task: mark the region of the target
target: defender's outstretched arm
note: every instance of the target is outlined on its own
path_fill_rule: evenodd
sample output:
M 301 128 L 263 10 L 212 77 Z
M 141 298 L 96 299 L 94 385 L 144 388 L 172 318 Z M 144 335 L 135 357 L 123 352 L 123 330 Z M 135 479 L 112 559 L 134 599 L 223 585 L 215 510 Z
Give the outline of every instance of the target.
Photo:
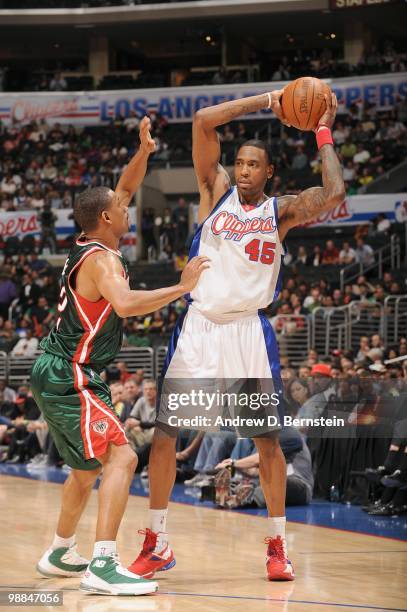
M 155 142 L 151 136 L 150 132 L 151 126 L 151 122 L 148 117 L 144 117 L 141 122 L 139 131 L 140 139 L 140 146 L 137 152 L 130 161 L 123 173 L 116 187 L 115 192 L 123 203 L 129 203 L 135 193 L 141 185 L 147 170 L 147 164 L 150 154 L 155 151 Z

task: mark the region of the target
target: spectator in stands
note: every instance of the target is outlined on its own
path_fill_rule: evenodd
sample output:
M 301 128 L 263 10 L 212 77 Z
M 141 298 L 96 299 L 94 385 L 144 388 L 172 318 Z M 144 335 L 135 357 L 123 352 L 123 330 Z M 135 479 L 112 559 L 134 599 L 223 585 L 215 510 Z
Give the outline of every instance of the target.
M 158 310 L 153 313 L 151 323 L 149 327 L 149 333 L 154 333 L 156 334 L 163 333 L 165 324 L 161 312 Z
M 236 470 L 244 475 L 244 482 L 239 478 L 232 490 L 230 486 L 225 497 L 224 492 L 225 481 L 222 473 L 215 479 L 215 483 L 219 482 L 220 487 L 216 486 L 216 499 L 218 505 L 233 508 L 245 505 L 253 505 L 259 507 L 266 507 L 265 499 L 258 481 L 259 473 L 259 456 L 252 441 L 244 445 L 244 451 L 243 456 L 238 456 L 242 441 L 238 440 L 232 452 L 230 459 L 225 459 L 214 468 L 221 471 L 227 470 L 225 476 Z M 310 452 L 299 431 L 292 427 L 283 427 L 280 433 L 280 442 L 287 464 L 287 476 L 286 505 L 302 505 L 310 503 L 312 497 L 313 483 L 312 464 Z M 247 477 L 252 482 L 248 485 Z M 222 493 L 221 498 L 218 493 Z
M 49 306 L 47 299 L 43 296 L 40 296 L 37 301 L 37 303 L 30 307 L 26 312 L 24 316 L 28 323 L 34 327 L 36 337 L 41 337 L 43 332 L 43 326 L 50 327 L 54 317 L 55 313 L 55 309 Z
M 38 339 L 34 337 L 33 330 L 32 328 L 27 328 L 26 334 L 26 338 L 21 338 L 13 348 L 11 352 L 11 356 L 16 357 L 34 357 L 38 348 Z
M 317 363 L 312 367 L 311 374 L 311 396 L 300 408 L 297 414 L 298 418 L 316 418 L 322 415 L 330 400 L 330 399 L 335 393 L 331 371 L 331 367 L 329 365 L 322 363 Z
M 345 160 L 352 159 L 352 161 L 354 156 L 357 152 L 357 148 L 350 138 L 347 138 L 345 142 L 340 148 L 340 154 Z
M 304 147 L 302 146 L 298 146 L 296 150 L 296 154 L 293 157 L 291 167 L 294 170 L 301 170 L 305 169 L 308 165 L 308 158 L 306 154 L 304 152 Z
M 311 287 L 310 294 L 305 299 L 303 303 L 304 308 L 311 312 L 316 308 L 321 305 L 322 301 L 322 297 L 321 292 L 319 285 L 316 284 Z
M 349 128 L 344 126 L 343 122 L 339 121 L 337 121 L 335 127 L 333 131 L 333 135 L 334 141 L 337 146 L 340 146 L 344 144 L 346 140 L 349 136 Z
M 185 267 L 188 261 L 188 255 L 185 249 L 183 248 L 178 250 L 178 251 L 174 257 L 174 267 L 176 272 L 182 272 L 182 271 Z
M 128 346 L 141 347 L 146 347 L 150 346 L 150 341 L 148 337 L 145 333 L 144 326 L 142 322 L 137 318 L 133 322 L 127 340 Z
M 298 375 L 299 379 L 306 382 L 311 374 L 311 367 L 305 363 L 303 363 L 299 366 L 298 371 Z
M 332 240 L 328 240 L 326 243 L 326 247 L 323 252 L 321 264 L 326 265 L 336 265 L 339 261 L 339 251 Z
M 51 208 L 51 202 L 45 203 L 43 208 L 39 215 L 39 219 L 41 226 L 41 237 L 39 249 L 39 253 L 43 252 L 44 248 L 48 248 L 50 253 L 57 253 L 57 241 L 56 237 L 55 224 L 57 220 L 57 217 L 54 213 Z
M 302 373 L 302 377 L 298 378 L 295 377 L 289 380 L 286 386 L 286 396 L 289 408 L 291 414 L 295 416 L 300 408 L 310 397 L 310 390 L 308 386 L 308 378 L 310 375 L 312 369 L 307 366 L 303 366 L 306 370 L 303 369 Z
M 28 421 L 36 421 L 40 416 L 40 412 L 27 386 L 23 385 L 18 388 L 18 393 L 15 402 L 18 408 L 19 415 L 13 421 L 13 431 L 7 453 L 3 460 L 9 463 L 23 462 L 26 458 L 26 448 L 22 442 L 28 437 L 30 433 L 27 429 Z
M 17 395 L 15 390 L 8 386 L 7 381 L 4 379 L 0 379 L 0 402 L 6 402 L 11 403 L 15 402 Z
M 313 249 L 313 254 L 311 255 L 310 262 L 312 266 L 316 267 L 322 264 L 322 254 L 321 249 L 319 245 L 315 245 Z
M 339 263 L 342 265 L 348 265 L 355 262 L 356 260 L 356 253 L 354 249 L 350 247 L 350 243 L 348 241 L 344 241 L 343 244 L 342 249 L 339 254 Z
M 129 379 L 133 376 L 132 375 L 129 371 L 128 372 L 127 365 L 124 361 L 120 361 L 116 363 L 116 366 L 120 373 L 120 382 L 123 384 Z
M 38 283 L 32 280 L 31 274 L 24 274 L 20 290 L 19 297 L 19 303 L 24 311 L 36 302 L 42 293 L 41 288 Z
M 34 252 L 30 255 L 28 265 L 31 271 L 35 272 L 40 273 L 44 271 L 50 267 L 49 263 L 44 259 L 39 259 L 37 254 L 38 253 Z
M 65 79 L 62 76 L 60 72 L 57 72 L 51 81 L 49 85 L 50 92 L 51 91 L 65 91 L 67 88 L 67 83 Z
M 347 160 L 345 166 L 343 170 L 343 177 L 345 182 L 352 182 L 355 178 L 356 173 L 355 171 L 355 167 L 352 160 Z
M 309 259 L 305 246 L 301 245 L 298 248 L 297 255 L 293 262 L 294 265 L 305 265 L 309 263 Z
M 359 344 L 359 349 L 355 357 L 356 361 L 365 361 L 368 357 L 371 348 L 370 346 L 369 337 L 367 336 L 361 336 L 360 341 L 359 339 L 360 346 Z
M 374 253 L 372 247 L 364 242 L 363 238 L 359 238 L 356 242 L 357 247 L 356 252 L 357 261 L 365 267 L 371 266 L 375 262 L 375 258 Z
M 147 208 L 143 210 L 141 223 L 142 227 L 142 231 L 144 250 L 143 258 L 148 259 L 149 249 L 153 248 L 157 254 L 157 244 L 155 236 L 155 222 L 154 224 L 155 217 L 155 213 L 153 208 Z
M 363 187 L 365 187 L 371 183 L 374 179 L 370 169 L 366 167 L 362 169 L 362 175 L 358 180 L 359 184 Z
M 8 317 L 8 310 L 12 301 L 17 297 L 17 288 L 14 282 L 4 270 L 0 270 L 0 316 L 4 318 Z
M 179 198 L 177 207 L 173 211 L 172 219 L 175 229 L 175 250 L 178 251 L 185 248 L 186 243 L 189 231 L 188 216 L 188 206 L 184 197 Z
M 157 393 L 156 382 L 151 379 L 144 380 L 143 391 L 143 395 L 136 402 L 130 413 L 129 417 L 125 422 L 125 426 L 129 440 L 136 452 L 139 453 L 142 448 L 150 447 L 154 431 L 154 427 L 156 416 L 156 405 Z
M 280 63 L 278 67 L 274 72 L 272 75 L 271 80 L 274 81 L 286 81 L 290 80 L 290 73 L 288 69 L 289 68 L 283 65 L 285 64 Z
M 353 156 L 353 163 L 356 164 L 365 164 L 370 158 L 370 154 L 368 150 L 367 150 L 361 142 L 357 146 L 357 150 L 355 154 Z

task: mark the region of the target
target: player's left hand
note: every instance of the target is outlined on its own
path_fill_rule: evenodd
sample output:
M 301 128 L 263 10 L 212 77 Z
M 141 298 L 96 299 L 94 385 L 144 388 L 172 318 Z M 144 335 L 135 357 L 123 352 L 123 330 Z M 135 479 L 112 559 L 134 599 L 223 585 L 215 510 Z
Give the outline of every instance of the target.
M 324 95 L 326 104 L 326 111 L 321 117 L 315 130 L 318 130 L 319 127 L 324 126 L 331 128 L 334 123 L 338 108 L 338 103 L 336 95 L 332 92 L 331 95 L 326 94 Z
M 154 152 L 156 148 L 156 144 L 150 133 L 151 127 L 151 122 L 149 117 L 145 116 L 142 120 L 140 124 L 139 133 L 140 137 L 141 147 L 146 153 L 150 154 Z

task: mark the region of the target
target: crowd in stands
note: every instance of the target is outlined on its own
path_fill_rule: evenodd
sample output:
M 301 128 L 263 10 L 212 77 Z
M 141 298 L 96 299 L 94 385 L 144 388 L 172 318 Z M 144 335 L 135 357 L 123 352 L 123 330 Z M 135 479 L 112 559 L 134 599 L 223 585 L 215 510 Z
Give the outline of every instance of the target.
M 375 255 L 363 238 L 359 238 L 354 250 L 346 240 L 339 250 L 333 240 L 327 240 L 325 250 L 315 246 L 313 252 L 308 254 L 306 248 L 300 244 L 293 259 L 279 297 L 266 311 L 277 334 L 288 335 L 300 330 L 304 324 L 304 317 L 310 316 L 317 307 L 329 309 L 355 302 L 363 306 L 384 305 L 385 297 L 403 294 L 405 290 L 404 278 L 387 270 L 380 281 L 371 281 L 361 274 L 353 283 L 346 284 L 342 292 L 336 282 L 330 284 L 325 278 L 312 282 L 307 278 L 310 267 L 340 265 L 362 260 L 365 265 L 374 261 Z M 55 325 L 59 293 L 58 272 L 45 260 L 35 253 L 30 255 L 6 255 L 0 270 L 0 351 L 29 357 L 37 347 L 37 342 Z M 179 300 L 149 315 L 130 318 L 124 321 L 124 346 L 154 346 L 165 343 L 175 326 L 178 314 L 185 308 L 184 299 Z M 186 251 L 179 251 L 174 258 L 175 271 L 179 273 L 187 262 Z M 369 317 L 372 333 L 378 328 L 380 315 L 372 308 Z M 178 234 L 172 229 L 173 239 Z
M 321 360 L 315 350 L 310 351 L 303 363 L 296 368 L 285 366 L 282 371 L 285 389 L 284 413 L 299 418 L 342 417 L 349 432 L 385 423 L 391 430 L 388 455 L 383 466 L 365 464 L 367 478 L 376 484 L 374 495 L 364 509 L 371 514 L 389 516 L 407 513 L 407 478 L 406 435 L 407 361 L 385 367 L 382 362 L 384 355 L 407 354 L 407 338 L 401 338 L 398 347 L 385 348 L 379 334 L 369 337 L 362 337 L 357 351 L 333 355 Z M 185 484 L 187 494 L 214 501 L 217 506 L 228 508 L 251 506 L 265 508 L 265 501 L 259 482 L 259 456 L 252 440 L 238 437 L 234 429 L 217 433 L 180 429 L 177 442 L 177 480 Z M 69 470 L 60 455 L 27 385 L 20 385 L 16 391 L 0 380 L 0 461 L 8 463 L 26 463 L 29 470 L 52 466 Z M 145 378 L 143 370 L 130 373 L 123 361 L 101 373 L 111 389 L 113 407 L 124 427 L 130 443 L 138 455 L 142 481 L 146 485 L 149 455 L 155 425 L 157 390 L 156 380 Z M 319 462 L 318 446 L 323 438 L 323 426 L 285 424 L 280 433 L 280 442 L 287 464 L 287 505 L 306 505 L 318 494 Z
M 6 127 L 0 123 L 0 209 L 5 210 L 36 210 L 42 212 L 60 208 L 71 208 L 75 193 L 89 186 L 93 187 L 101 184 L 114 185 L 130 157 L 138 146 L 138 119 L 134 113 L 125 119 L 118 117 L 108 126 L 77 128 L 70 126 L 64 127 L 57 123 L 51 126 L 44 122 L 33 122 L 22 127 Z M 406 157 L 406 139 L 407 101 L 403 100 L 392 111 L 378 112 L 372 107 L 352 106 L 347 114 L 338 116 L 334 131 L 336 148 L 344 168 L 344 177 L 348 196 L 359 192 Z M 321 165 L 312 133 L 283 128 L 279 122 L 271 121 L 271 137 L 267 133 L 267 122 L 247 121 L 228 124 L 221 129 L 223 164 L 232 164 L 237 147 L 248 138 L 259 136 L 270 140 L 271 154 L 276 170 L 268 190 L 273 195 L 296 193 L 308 186 L 320 183 Z M 157 148 L 149 165 L 191 165 L 191 124 L 171 125 L 164 118 L 152 113 L 153 132 Z

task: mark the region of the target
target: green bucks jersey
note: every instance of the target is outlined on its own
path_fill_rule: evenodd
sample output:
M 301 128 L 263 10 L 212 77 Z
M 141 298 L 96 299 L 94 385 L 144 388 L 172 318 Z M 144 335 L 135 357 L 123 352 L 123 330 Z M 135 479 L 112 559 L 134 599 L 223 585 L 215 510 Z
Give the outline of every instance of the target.
M 58 319 L 55 327 L 41 343 L 41 348 L 47 352 L 64 358 L 72 362 L 91 365 L 96 371 L 100 371 L 115 358 L 122 345 L 122 320 L 115 312 L 109 302 L 103 298 L 96 302 L 92 302 L 79 295 L 75 290 L 76 282 L 76 274 L 86 257 L 93 253 L 104 250 L 112 252 L 119 257 L 123 267 L 123 277 L 128 278 L 127 263 L 119 251 L 112 250 L 100 243 L 79 238 L 71 250 L 62 273 L 60 298 L 58 306 Z

